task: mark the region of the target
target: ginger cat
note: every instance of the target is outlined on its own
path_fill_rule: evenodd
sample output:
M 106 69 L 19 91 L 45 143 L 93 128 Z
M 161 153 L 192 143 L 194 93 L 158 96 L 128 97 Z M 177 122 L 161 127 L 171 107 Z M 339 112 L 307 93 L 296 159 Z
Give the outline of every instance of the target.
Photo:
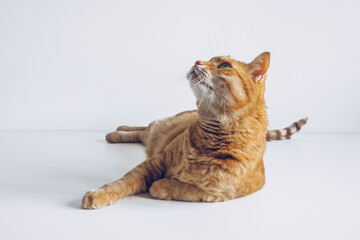
M 288 139 L 304 125 L 307 119 L 302 119 L 289 127 L 282 130 L 266 131 L 268 123 L 264 95 L 266 74 L 269 66 L 270 58 L 269 52 L 264 52 L 248 64 L 232 59 L 228 56 L 215 57 L 208 61 L 197 61 L 187 74 L 188 80 L 196 98 L 197 110 L 183 112 L 171 117 L 152 122 L 148 127 L 136 127 L 122 126 L 118 127 L 116 132 L 109 133 L 106 137 L 107 141 L 112 143 L 131 142 L 139 142 L 146 145 L 147 160 L 140 164 L 117 181 L 106 184 L 98 189 L 87 191 L 82 200 L 82 208 L 91 209 L 100 208 L 116 202 L 120 198 L 136 193 L 149 191 L 152 196 L 159 199 L 173 200 L 217 202 L 242 197 L 257 191 L 263 187 L 265 180 L 263 157 L 267 141 L 273 140 Z

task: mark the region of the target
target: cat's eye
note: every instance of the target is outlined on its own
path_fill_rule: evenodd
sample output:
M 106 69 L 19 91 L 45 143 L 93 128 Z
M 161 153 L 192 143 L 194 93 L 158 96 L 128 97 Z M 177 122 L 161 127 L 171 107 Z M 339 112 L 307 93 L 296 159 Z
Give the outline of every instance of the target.
M 222 63 L 222 64 L 217 67 L 219 68 L 223 68 L 221 69 L 226 68 L 232 68 L 230 64 L 226 62 Z

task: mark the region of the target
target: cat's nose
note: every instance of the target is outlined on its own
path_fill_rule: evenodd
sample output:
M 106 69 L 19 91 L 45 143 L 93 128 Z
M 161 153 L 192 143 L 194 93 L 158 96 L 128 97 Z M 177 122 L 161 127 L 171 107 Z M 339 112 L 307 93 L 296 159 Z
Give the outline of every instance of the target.
M 202 61 L 199 60 L 195 62 L 195 66 L 202 65 L 203 65 Z

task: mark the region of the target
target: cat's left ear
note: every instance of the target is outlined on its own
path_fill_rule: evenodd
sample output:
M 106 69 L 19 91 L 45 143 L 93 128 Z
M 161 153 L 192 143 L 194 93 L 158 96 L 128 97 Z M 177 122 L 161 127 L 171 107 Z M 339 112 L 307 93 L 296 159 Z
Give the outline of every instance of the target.
M 270 52 L 263 52 L 252 61 L 249 65 L 250 72 L 252 77 L 255 82 L 259 83 L 265 80 L 267 75 L 267 71 L 270 63 Z

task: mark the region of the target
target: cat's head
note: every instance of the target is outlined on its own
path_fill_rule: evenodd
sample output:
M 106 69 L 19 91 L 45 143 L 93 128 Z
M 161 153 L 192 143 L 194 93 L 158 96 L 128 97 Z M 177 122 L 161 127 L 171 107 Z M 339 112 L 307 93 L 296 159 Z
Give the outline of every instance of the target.
M 196 61 L 194 66 L 190 70 L 187 75 L 191 87 L 196 97 L 198 109 L 199 112 L 217 115 L 233 114 L 241 111 L 246 105 L 263 100 L 264 96 L 264 84 L 270 60 L 270 52 L 264 52 L 255 58 L 251 63 L 247 64 L 233 59 L 229 56 L 215 57 L 208 61 Z

